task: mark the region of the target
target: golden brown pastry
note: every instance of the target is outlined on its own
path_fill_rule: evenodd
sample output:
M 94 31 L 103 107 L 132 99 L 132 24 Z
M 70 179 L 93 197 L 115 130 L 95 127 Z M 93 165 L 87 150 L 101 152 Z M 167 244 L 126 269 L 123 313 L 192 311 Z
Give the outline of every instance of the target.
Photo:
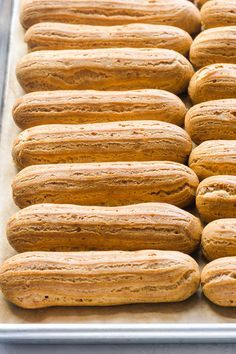
M 200 241 L 202 229 L 200 220 L 191 214 L 170 204 L 160 203 L 146 203 L 119 207 L 79 206 L 62 204 L 38 204 L 22 209 L 11 217 L 8 222 L 7 229 L 8 241 L 17 252 L 34 251 L 72 251 L 105 250 L 136 250 L 147 249 L 174 250 L 189 253 L 193 252 L 197 247 Z
M 189 256 L 179 252 L 147 250 L 132 252 L 113 251 L 97 252 L 28 252 L 17 255 L 7 260 L 0 268 L 0 285 L 3 293 L 7 300 L 23 308 L 33 309 L 54 306 L 106 306 L 136 303 L 178 302 L 187 299 L 197 291 L 200 279 L 199 269 L 195 260 Z
M 222 306 L 236 306 L 236 257 L 224 257 L 213 261 L 206 265 L 203 270 L 201 276 L 201 282 L 204 295 L 212 302 L 217 305 Z
M 82 25 L 51 23 L 44 22 L 36 24 L 29 28 L 25 35 L 25 41 L 30 51 L 41 50 L 81 49 L 110 48 L 114 47 L 153 48 L 164 48 L 174 50 L 186 56 L 188 54 L 192 40 L 191 36 L 185 31 L 177 27 L 160 25 L 144 24 L 140 23 L 117 26 L 100 26 Z
M 67 124 L 96 123 L 113 121 L 134 120 L 145 120 L 150 119 L 164 121 L 182 126 L 186 112 L 186 108 L 183 102 L 175 95 L 167 91 L 160 90 L 144 89 L 145 90 L 122 91 L 92 91 L 88 90 L 82 91 L 45 91 L 29 93 L 17 99 L 13 109 L 13 115 L 15 122 L 22 130 L 36 125 L 53 124 Z
M 208 177 L 216 175 L 236 175 L 236 140 L 210 140 L 202 143 L 193 150 L 190 156 L 189 161 L 189 167 L 195 171 L 199 178 L 201 180 Z
M 138 0 L 95 0 L 91 1 L 81 0 L 49 0 L 24 0 L 21 10 L 21 23 L 24 28 L 28 28 L 36 23 L 43 22 L 58 22 L 97 25 L 119 25 L 131 23 L 146 23 L 162 25 L 169 25 L 179 27 L 190 33 L 195 33 L 200 31 L 200 14 L 197 8 L 192 4 L 185 0 Z
M 236 26 L 228 26 L 224 27 L 221 27 L 209 29 L 202 32 L 195 38 L 191 46 L 190 53 L 190 60 L 194 66 L 199 68 L 203 67 L 207 65 L 218 63 L 231 63 L 236 64 Z
M 200 183 L 197 190 L 196 203 L 199 212 L 201 216 L 204 221 L 209 222 L 217 219 L 226 218 L 236 218 L 236 176 L 226 175 L 220 175 L 218 176 L 208 177 Z
M 202 6 L 208 1 L 211 1 L 209 0 L 194 0 L 194 2 L 197 6 L 201 7 Z
M 232 98 L 236 98 L 236 64 L 212 64 L 201 69 L 194 74 L 190 82 L 189 87 L 189 94 L 191 99 L 194 104 L 199 103 L 206 101 L 212 100 Z
M 87 89 L 104 90 L 127 90 L 148 88 L 153 89 L 163 89 L 178 94 L 186 90 L 190 79 L 194 73 L 191 65 L 185 57 L 174 51 L 166 49 L 152 48 L 111 48 L 107 49 L 73 50 L 47 51 L 41 51 L 29 53 L 22 58 L 17 67 L 17 78 L 23 89 L 27 92 L 44 90 L 77 89 L 83 90 Z
M 209 260 L 213 260 L 218 258 L 232 256 L 236 256 L 236 218 L 231 218 L 229 219 L 222 219 L 216 220 L 208 224 L 204 229 L 202 235 L 201 244 L 202 250 L 205 256 Z
M 211 28 L 225 26 L 235 26 L 236 24 L 236 1 L 234 0 L 210 0 L 212 1 L 207 1 L 204 5 L 201 10 L 201 18 L 204 28 Z
M 223 99 L 221 100 L 215 100 L 202 103 L 194 106 L 190 108 L 186 115 L 185 120 L 185 128 L 195 143 L 199 144 L 204 141 L 209 140 L 219 139 L 236 140 L 236 99 Z
M 91 162 L 134 161 L 159 161 L 164 160 L 185 163 L 192 149 L 192 142 L 188 134 L 181 128 L 175 125 L 163 122 L 149 121 L 129 121 L 91 124 L 73 125 L 65 125 L 61 124 L 53 125 L 42 125 L 27 129 L 20 133 L 15 140 L 12 151 L 13 158 L 19 168 L 21 168 L 31 165 L 58 163 Z
M 13 193 L 14 199 L 17 205 L 22 208 L 32 204 L 47 203 L 77 204 L 82 205 L 95 205 L 114 206 L 132 204 L 146 202 L 164 202 L 176 205 L 182 207 L 186 206 L 194 200 L 196 189 L 198 185 L 198 179 L 195 173 L 191 169 L 184 165 L 173 162 L 153 162 L 128 162 L 96 163 L 66 164 L 38 165 L 27 167 L 17 174 L 13 182 Z

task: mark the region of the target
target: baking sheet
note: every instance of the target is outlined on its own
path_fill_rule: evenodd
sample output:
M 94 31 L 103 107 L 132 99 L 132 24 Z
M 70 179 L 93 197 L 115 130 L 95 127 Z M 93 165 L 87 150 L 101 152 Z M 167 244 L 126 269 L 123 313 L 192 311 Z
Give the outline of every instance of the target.
M 21 309 L 5 301 L 0 293 L 0 340 L 9 341 L 70 341 L 82 342 L 86 340 L 90 342 L 173 342 L 184 341 L 188 342 L 199 341 L 236 341 L 236 309 L 230 308 L 221 308 L 210 303 L 204 298 L 200 291 L 185 302 L 168 304 L 133 305 L 113 307 L 100 307 L 86 308 L 80 307 L 54 308 L 34 310 L 27 310 Z M 11 154 L 12 143 L 18 131 L 12 118 L 11 111 L 16 98 L 21 96 L 23 92 L 17 82 L 15 75 L 15 68 L 18 61 L 27 51 L 23 40 L 24 32 L 19 23 L 18 17 L 19 9 L 19 1 L 15 0 L 14 6 L 10 45 L 7 79 L 6 83 L 5 102 L 2 121 L 0 156 L 0 193 L 1 197 L 0 216 L 1 220 L 0 257 L 1 262 L 15 253 L 7 242 L 5 231 L 6 221 L 17 209 L 13 202 L 11 192 L 11 181 L 16 173 Z

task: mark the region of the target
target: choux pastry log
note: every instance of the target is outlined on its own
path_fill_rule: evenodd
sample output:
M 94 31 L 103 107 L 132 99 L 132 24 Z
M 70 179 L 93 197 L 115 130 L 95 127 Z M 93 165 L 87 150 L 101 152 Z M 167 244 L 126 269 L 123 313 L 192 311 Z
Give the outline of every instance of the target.
M 17 255 L 7 260 L 0 268 L 0 286 L 7 300 L 23 308 L 33 309 L 54 306 L 106 306 L 137 303 L 178 302 L 187 299 L 197 291 L 199 284 L 200 276 L 198 266 L 194 259 L 189 256 L 179 252 L 147 250 L 132 252 L 110 251 L 102 252 L 60 252 L 28 252 Z
M 173 250 L 189 253 L 193 252 L 197 247 L 200 241 L 202 230 L 200 220 L 188 212 L 170 204 L 162 203 L 145 203 L 118 207 L 81 206 L 61 204 L 37 204 L 23 209 L 19 211 L 10 218 L 7 225 L 7 233 L 8 239 L 13 248 L 20 252 L 41 250 L 42 251 L 78 251 L 101 250 L 129 250 L 127 251 L 146 249 Z
M 191 64 L 184 56 L 172 50 L 155 48 L 110 48 L 106 49 L 74 50 L 41 51 L 33 52 L 24 56 L 18 64 L 16 72 L 19 83 L 26 92 L 50 90 L 88 90 L 86 89 L 107 91 L 145 89 L 162 89 L 177 94 L 185 91 L 194 72 Z
M 148 162 L 124 162 L 90 163 L 36 165 L 27 167 L 19 172 L 13 181 L 12 187 L 14 200 L 19 207 L 23 208 L 32 204 L 50 203 L 88 205 L 113 206 L 123 205 L 147 202 L 166 202 L 181 207 L 186 206 L 193 202 L 198 184 L 198 179 L 195 173 L 189 167 L 175 162 L 152 161 Z

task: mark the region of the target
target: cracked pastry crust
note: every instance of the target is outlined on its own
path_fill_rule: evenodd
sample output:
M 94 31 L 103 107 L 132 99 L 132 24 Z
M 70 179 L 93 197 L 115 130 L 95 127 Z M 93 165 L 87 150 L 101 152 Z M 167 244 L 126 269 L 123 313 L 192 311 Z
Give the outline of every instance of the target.
M 162 25 L 169 25 L 179 27 L 190 33 L 195 33 L 199 32 L 201 27 L 200 18 L 200 13 L 196 7 L 188 1 L 184 0 L 151 0 L 153 1 L 145 0 L 95 0 L 91 1 L 83 0 L 49 0 L 24 0 L 21 9 L 21 13 L 20 17 L 22 26 L 27 29 L 34 24 L 41 22 L 57 22 L 93 25 L 120 25 L 132 23 L 146 23 Z
M 204 268 L 201 275 L 201 282 L 204 295 L 212 302 L 217 305 L 226 307 L 227 306 L 232 307 L 236 306 L 236 257 L 224 257 L 213 261 L 207 264 Z
M 235 0 L 210 0 L 212 1 L 207 1 L 205 5 L 201 8 L 201 18 L 204 29 L 211 28 L 227 26 L 232 26 L 236 25 L 236 4 Z
M 94 91 L 90 90 L 70 91 L 43 91 L 30 93 L 18 98 L 13 108 L 13 117 L 16 123 L 22 130 L 36 125 L 53 124 L 69 124 L 92 123 L 99 123 L 112 121 L 135 120 L 145 120 L 149 119 L 154 120 L 164 121 L 178 125 L 183 125 L 184 117 L 187 110 L 180 98 L 167 91 L 151 89 L 145 89 L 141 90 L 121 91 Z
M 114 206 L 147 202 L 165 202 L 181 207 L 186 206 L 193 202 L 198 184 L 198 179 L 195 173 L 188 167 L 179 163 L 171 162 L 152 161 L 150 162 L 125 162 L 65 164 L 37 165 L 27 167 L 18 173 L 15 178 L 12 185 L 14 199 L 16 204 L 22 208 L 32 204 L 47 203 Z
M 145 24 L 132 24 L 117 26 L 98 26 L 50 23 L 37 23 L 29 28 L 25 35 L 25 41 L 30 51 L 45 50 L 81 49 L 89 49 L 118 47 L 149 48 L 162 48 L 174 50 L 185 56 L 188 54 L 192 40 L 191 36 L 185 31 L 179 28 L 172 26 Z
M 155 48 L 110 48 L 108 49 L 72 50 L 44 51 L 33 52 L 24 56 L 18 64 L 16 72 L 19 83 L 26 92 L 50 90 L 71 90 L 75 89 L 84 90 L 88 89 L 101 90 L 127 90 L 148 88 L 151 89 L 163 89 L 178 94 L 186 90 L 189 82 L 194 72 L 191 64 L 184 56 L 172 50 Z
M 164 160 L 185 163 L 192 149 L 192 142 L 188 134 L 181 128 L 175 125 L 163 122 L 149 121 L 129 121 L 105 123 L 76 125 L 62 125 L 64 124 L 38 126 L 25 130 L 19 134 L 15 140 L 12 151 L 13 158 L 19 168 L 23 168 L 30 165 L 58 163 L 102 162 L 123 161 L 157 161 Z
M 236 175 L 236 140 L 210 140 L 202 143 L 194 149 L 190 155 L 189 160 L 189 166 L 198 176 L 200 180 L 211 176 L 218 175 Z
M 202 32 L 195 38 L 191 46 L 190 53 L 190 61 L 195 67 L 200 68 L 211 64 L 220 63 L 229 63 L 236 64 L 236 26 L 224 26 L 226 27 L 221 27 L 209 29 Z
M 200 241 L 202 229 L 200 220 L 188 212 L 169 204 L 163 203 L 142 203 L 144 204 L 131 205 L 118 207 L 80 206 L 64 204 L 37 204 L 23 209 L 19 211 L 10 218 L 7 225 L 7 232 L 8 240 L 12 247 L 19 252 L 34 251 L 80 251 L 103 250 L 120 250 L 129 251 L 145 249 L 173 250 L 188 253 L 193 252 L 197 247 Z
M 236 99 L 223 99 L 221 100 L 215 100 L 201 103 L 190 108 L 185 117 L 185 128 L 195 143 L 198 144 L 208 140 L 236 140 Z
M 226 175 L 220 175 L 218 176 L 208 177 L 199 184 L 197 191 L 196 201 L 196 205 L 201 216 L 204 221 L 209 222 L 217 219 L 226 218 L 236 218 L 236 176 Z
M 61 252 L 28 252 L 14 256 L 6 261 L 0 268 L 0 286 L 7 300 L 21 307 L 31 309 L 55 306 L 107 306 L 124 304 L 139 303 L 178 302 L 188 298 L 198 290 L 200 274 L 198 266 L 194 259 L 189 256 L 179 252 L 147 250 L 132 252 L 110 251 L 100 252 L 77 252 L 73 253 Z
M 203 230 L 201 244 L 202 250 L 205 257 L 209 260 L 213 260 L 218 258 L 232 256 L 236 256 L 236 218 L 232 218 L 228 219 L 222 219 L 216 220 L 208 224 Z
M 236 98 L 236 64 L 212 64 L 204 67 L 195 73 L 190 81 L 188 90 L 190 98 L 194 104 L 200 103 L 206 101 L 231 98 Z

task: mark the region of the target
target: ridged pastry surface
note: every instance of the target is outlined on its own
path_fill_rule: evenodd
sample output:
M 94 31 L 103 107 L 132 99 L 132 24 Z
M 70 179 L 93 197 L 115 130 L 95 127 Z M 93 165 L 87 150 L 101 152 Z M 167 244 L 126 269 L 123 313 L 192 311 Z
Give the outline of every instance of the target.
M 52 306 L 105 306 L 135 303 L 150 303 L 182 301 L 188 298 L 198 290 L 200 274 L 198 266 L 194 259 L 180 252 L 144 250 L 143 251 L 129 252 L 114 251 L 106 252 L 77 252 L 73 253 L 63 252 L 30 252 L 19 254 L 5 261 L 0 270 L 0 286 L 6 298 L 13 303 L 24 308 L 40 308 Z
M 201 103 L 190 108 L 187 113 L 185 117 L 185 128 L 195 143 L 199 144 L 204 141 L 211 140 L 236 140 L 236 99 L 223 99 L 221 100 L 215 100 Z
M 202 288 L 205 295 L 209 300 L 217 305 L 225 307 L 232 307 L 236 306 L 236 257 L 223 257 L 225 258 L 220 258 L 211 262 L 205 266 L 202 272 L 201 277 Z
M 13 117 L 16 123 L 22 130 L 36 125 L 53 124 L 69 124 L 92 123 L 99 123 L 112 121 L 135 120 L 145 120 L 149 119 L 154 120 L 164 121 L 182 126 L 187 109 L 181 99 L 168 91 L 151 89 L 144 89 L 142 90 L 120 91 L 100 91 L 90 90 L 45 91 L 30 93 L 18 98 L 13 108 Z
M 194 104 L 200 103 L 206 101 L 231 98 L 236 98 L 236 64 L 223 64 L 214 64 L 206 66 L 201 69 L 195 73 L 190 81 L 188 90 L 190 98 Z
M 203 230 L 201 242 L 201 246 L 205 257 L 209 260 L 213 260 L 218 258 L 232 256 L 236 256 L 236 218 L 232 218 L 228 219 L 222 219 L 216 220 L 208 224 Z
M 174 50 L 186 56 L 188 54 L 192 40 L 191 36 L 185 31 L 177 27 L 172 26 L 145 24 L 140 23 L 117 26 L 101 26 L 77 25 L 61 23 L 44 23 L 36 24 L 29 28 L 25 35 L 25 41 L 30 51 L 45 50 L 81 49 L 110 48 L 128 47 L 139 48 L 162 48 Z
M 107 49 L 73 50 L 43 51 L 33 52 L 24 56 L 18 64 L 16 72 L 19 83 L 26 92 L 50 90 L 72 90 L 76 89 L 83 90 L 90 89 L 107 91 L 112 90 L 155 89 L 163 89 L 178 94 L 186 90 L 189 82 L 194 72 L 191 64 L 184 56 L 172 50 L 155 48 L 111 48 Z
M 125 250 L 129 251 L 145 249 L 174 250 L 189 253 L 193 252 L 199 244 L 202 230 L 200 220 L 188 212 L 169 204 L 163 203 L 145 203 L 118 207 L 80 206 L 63 204 L 37 204 L 20 210 L 9 219 L 7 227 L 7 232 L 8 240 L 14 249 L 19 252 L 34 251 L 80 251 L 103 250 Z
M 24 0 L 21 9 L 21 23 L 25 29 L 36 23 L 43 22 L 58 22 L 97 25 L 118 25 L 132 23 L 147 23 L 163 25 L 169 25 L 179 27 L 190 33 L 195 33 L 200 31 L 200 14 L 197 8 L 187 0 L 151 0 L 153 1 L 145 0 L 95 0 L 91 1 L 81 0 L 51 0 L 50 2 L 46 0 L 39 1 L 35 0 Z
M 15 178 L 12 185 L 14 199 L 16 204 L 22 208 L 32 204 L 47 203 L 114 206 L 132 204 L 146 202 L 164 202 L 176 205 L 181 207 L 186 206 L 193 202 L 198 184 L 198 179 L 195 173 L 189 167 L 173 162 L 152 161 L 148 162 L 128 162 L 63 164 L 37 165 L 27 167 L 18 173 Z
M 204 28 L 210 28 L 226 26 L 235 26 L 236 24 L 236 4 L 235 0 L 210 0 L 212 1 L 207 1 L 204 5 L 201 10 L 201 17 L 202 23 Z
M 19 168 L 21 168 L 32 165 L 56 163 L 97 162 L 128 161 L 159 161 L 164 160 L 185 163 L 192 149 L 192 142 L 188 134 L 181 128 L 175 125 L 163 122 L 149 121 L 128 121 L 118 122 L 76 125 L 64 125 L 62 124 L 38 126 L 25 130 L 19 134 L 15 140 L 12 151 L 14 160 Z
M 201 216 L 204 221 L 209 222 L 217 219 L 226 218 L 236 218 L 236 176 L 226 175 L 219 175 L 217 176 L 209 177 L 203 180 L 199 185 L 197 191 L 196 201 L 196 205 Z
M 195 171 L 199 178 L 201 180 L 208 177 L 216 175 L 236 175 L 236 140 L 210 140 L 202 143 L 193 150 L 189 158 L 189 167 Z
M 203 67 L 207 65 L 218 63 L 229 63 L 236 64 L 236 26 L 227 26 L 223 27 L 219 27 L 206 30 L 200 33 L 194 40 L 191 46 L 190 55 L 190 60 L 194 66 L 199 68 Z

